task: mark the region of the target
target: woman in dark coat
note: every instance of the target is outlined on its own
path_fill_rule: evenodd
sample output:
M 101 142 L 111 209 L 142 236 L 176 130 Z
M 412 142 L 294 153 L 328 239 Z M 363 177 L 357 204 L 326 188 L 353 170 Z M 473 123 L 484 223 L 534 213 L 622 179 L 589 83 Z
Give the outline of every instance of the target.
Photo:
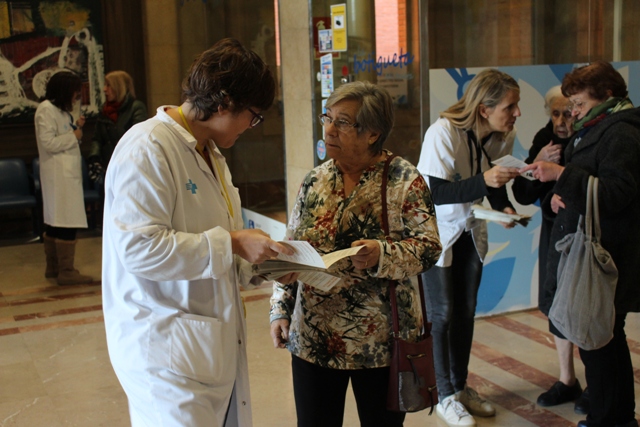
M 105 83 L 104 90 L 106 101 L 97 120 L 94 134 L 92 138 L 88 158 L 88 164 L 90 177 L 101 184 L 104 179 L 104 172 L 109 162 L 114 149 L 121 137 L 134 125 L 148 119 L 146 105 L 141 101 L 136 99 L 133 80 L 129 74 L 124 71 L 117 70 L 109 73 L 105 76 Z
M 622 77 L 609 63 L 599 61 L 577 69 L 565 76 L 562 86 L 563 94 L 569 98 L 573 105 L 572 113 L 575 117 L 574 129 L 576 133 L 565 151 L 566 166 L 545 162 L 537 162 L 523 169 L 533 171 L 534 176 L 542 181 L 557 181 L 551 194 L 545 199 L 543 208 L 558 214 L 552 230 L 549 252 L 547 279 L 549 288 L 554 289 L 557 284 L 556 274 L 560 255 L 555 249 L 555 243 L 576 230 L 579 218 L 586 211 L 587 185 L 589 176 L 599 177 L 598 194 L 602 235 L 600 243 L 611 255 L 618 269 L 619 275 L 615 298 L 615 322 L 612 341 L 600 349 L 588 351 L 579 349 L 589 387 L 590 410 L 587 419 L 578 423 L 578 427 L 638 427 L 635 419 L 634 372 L 624 329 L 627 312 L 640 312 L 640 262 L 640 177 L 640 110 L 633 107 L 627 96 L 627 87 Z
M 550 119 L 546 126 L 535 135 L 526 163 L 530 164 L 539 161 L 548 161 L 563 166 L 565 162 L 563 153 L 574 133 L 572 126 L 575 118 L 572 114 L 570 101 L 562 94 L 561 86 L 557 85 L 548 90 L 545 96 L 545 110 Z M 538 397 L 537 404 L 544 407 L 554 406 L 575 400 L 574 411 L 585 415 L 588 411 L 588 401 L 575 374 L 573 350 L 573 344 L 569 341 L 549 321 L 549 330 L 553 334 L 558 356 L 560 373 L 559 378 L 550 389 Z M 544 314 L 548 315 L 555 288 L 548 290 L 546 284 L 547 257 L 551 233 L 555 217 L 543 214 L 540 231 L 538 271 L 539 288 L 538 292 L 539 308 Z M 529 205 L 537 202 L 541 204 L 548 194 L 552 192 L 555 181 L 542 182 L 538 180 L 531 180 L 519 175 L 514 181 L 512 189 L 516 201 L 523 205 Z

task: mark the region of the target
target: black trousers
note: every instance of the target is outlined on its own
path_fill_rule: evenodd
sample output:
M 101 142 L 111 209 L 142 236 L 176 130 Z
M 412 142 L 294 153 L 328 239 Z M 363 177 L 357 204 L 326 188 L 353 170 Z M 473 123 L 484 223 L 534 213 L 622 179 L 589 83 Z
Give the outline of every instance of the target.
M 389 371 L 388 367 L 380 368 L 349 370 L 342 370 L 321 367 L 292 355 L 292 368 L 294 392 L 298 422 L 298 427 L 341 427 L 343 423 L 345 400 L 349 380 L 351 380 L 353 392 L 356 400 L 359 419 L 362 427 L 402 427 L 405 414 L 386 410 L 386 405 Z
M 483 264 L 477 253 L 471 233 L 464 231 L 452 247 L 453 259 L 450 267 L 433 267 L 425 272 L 422 277 L 428 317 L 432 324 L 433 350 L 436 380 L 440 401 L 464 389 L 468 375 L 468 367 L 472 345 L 478 292 L 481 280 Z
M 72 241 L 76 239 L 77 230 L 76 228 L 72 228 L 54 227 L 46 224 L 46 233 L 49 237 L 68 241 Z
M 599 349 L 588 351 L 580 349 L 580 355 L 585 367 L 585 374 L 589 390 L 590 411 L 586 419 L 598 426 L 607 426 L 622 425 L 631 421 L 635 418 L 634 375 L 630 353 L 624 329 L 626 314 L 620 314 L 616 316 L 613 339 L 605 346 Z

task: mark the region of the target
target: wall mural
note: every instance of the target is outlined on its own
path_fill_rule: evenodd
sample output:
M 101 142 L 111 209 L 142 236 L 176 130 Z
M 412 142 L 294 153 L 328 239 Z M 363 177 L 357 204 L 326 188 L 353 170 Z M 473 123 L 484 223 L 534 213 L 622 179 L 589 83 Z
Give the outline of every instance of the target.
M 509 184 L 508 188 L 510 199 L 514 204 L 517 212 L 533 216 L 532 220 L 526 228 L 519 226 L 508 231 L 496 223 L 488 223 L 489 251 L 485 260 L 483 275 L 478 298 L 477 315 L 495 314 L 529 308 L 537 306 L 538 290 L 538 246 L 541 221 L 541 214 L 539 205 L 522 206 L 516 203 Z M 509 74 L 518 81 L 521 91 L 519 104 L 522 115 L 516 122 L 517 135 L 514 147 L 513 155 L 522 160 L 526 158 L 534 136 L 549 120 L 544 111 L 544 96 L 551 87 L 560 84 L 565 74 L 579 64 L 502 67 L 494 67 Z M 437 120 L 439 113 L 455 103 L 462 95 L 467 83 L 484 68 L 464 68 L 460 69 L 430 69 L 430 99 L 431 123 Z M 640 76 L 640 61 L 612 63 L 624 78 L 628 86 L 629 96 L 636 106 L 640 105 L 640 79 L 629 80 L 629 76 Z
M 65 70 L 78 74 L 82 80 L 82 103 L 75 107 L 74 116 L 78 116 L 81 108 L 85 115 L 95 115 L 104 101 L 103 87 L 104 81 L 103 49 L 100 40 L 102 35 L 101 24 L 101 2 L 97 0 L 66 0 L 64 1 L 0 1 L 0 124 L 32 122 L 34 113 L 45 90 L 47 81 L 52 74 Z

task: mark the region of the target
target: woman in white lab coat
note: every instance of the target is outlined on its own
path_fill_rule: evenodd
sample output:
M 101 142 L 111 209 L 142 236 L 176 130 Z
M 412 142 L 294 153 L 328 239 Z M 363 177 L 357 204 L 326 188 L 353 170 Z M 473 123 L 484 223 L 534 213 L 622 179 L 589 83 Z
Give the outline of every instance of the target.
M 88 283 L 92 282 L 92 277 L 81 275 L 74 267 L 74 262 L 77 228 L 87 228 L 87 222 L 84 202 L 81 163 L 81 154 L 79 146 L 83 135 L 82 130 L 85 120 L 82 116 L 75 120 L 71 114 L 74 102 L 79 102 L 81 95 L 81 80 L 76 74 L 66 71 L 55 73 L 48 81 L 44 100 L 37 108 L 34 119 L 36 136 L 40 162 L 40 173 L 42 189 L 44 221 L 46 228 L 43 238 L 46 257 L 45 277 L 57 279 L 58 284 L 65 285 Z
M 196 59 L 183 83 L 184 103 L 180 106 L 160 106 L 155 117 L 133 127 L 122 137 L 113 154 L 107 171 L 103 237 L 103 303 L 109 354 L 115 371 L 128 397 L 132 426 L 243 426 L 252 426 L 247 362 L 245 320 L 239 285 L 248 285 L 251 263 L 259 263 L 282 252 L 291 254 L 291 250 L 272 240 L 261 230 L 244 230 L 239 195 L 219 148 L 230 148 L 244 131 L 261 123 L 263 118 L 258 112 L 271 106 L 275 93 L 275 82 L 265 62 L 234 39 L 223 39 Z

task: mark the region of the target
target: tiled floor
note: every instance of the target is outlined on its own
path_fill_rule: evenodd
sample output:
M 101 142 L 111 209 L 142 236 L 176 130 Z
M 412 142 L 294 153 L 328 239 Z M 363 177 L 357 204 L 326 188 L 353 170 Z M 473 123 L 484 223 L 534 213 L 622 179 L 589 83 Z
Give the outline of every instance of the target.
M 0 247 L 0 427 L 129 426 L 126 399 L 111 368 L 107 354 L 101 308 L 100 285 L 60 287 L 43 277 L 44 257 L 42 244 L 30 244 Z M 487 419 L 477 418 L 478 426 L 573 426 L 583 417 L 574 414 L 571 403 L 546 410 L 534 405 L 537 396 L 555 381 L 557 363 L 552 338 L 546 328 L 546 318 L 534 310 L 478 320 L 470 367 L 469 383 L 497 406 L 497 416 Z M 295 412 L 292 394 L 289 353 L 273 349 L 269 335 L 268 314 L 268 288 L 245 292 L 248 318 L 250 370 L 255 427 L 295 426 Z M 101 238 L 82 238 L 78 244 L 76 265 L 82 272 L 100 278 Z M 631 315 L 627 327 L 634 365 L 640 368 L 640 316 Z M 436 416 L 422 412 L 407 415 L 405 427 L 445 426 Z M 344 426 L 359 426 L 353 399 L 349 396 Z M 640 403 L 640 369 L 636 368 L 636 401 Z M 584 382 L 583 370 L 576 352 L 579 379 Z

